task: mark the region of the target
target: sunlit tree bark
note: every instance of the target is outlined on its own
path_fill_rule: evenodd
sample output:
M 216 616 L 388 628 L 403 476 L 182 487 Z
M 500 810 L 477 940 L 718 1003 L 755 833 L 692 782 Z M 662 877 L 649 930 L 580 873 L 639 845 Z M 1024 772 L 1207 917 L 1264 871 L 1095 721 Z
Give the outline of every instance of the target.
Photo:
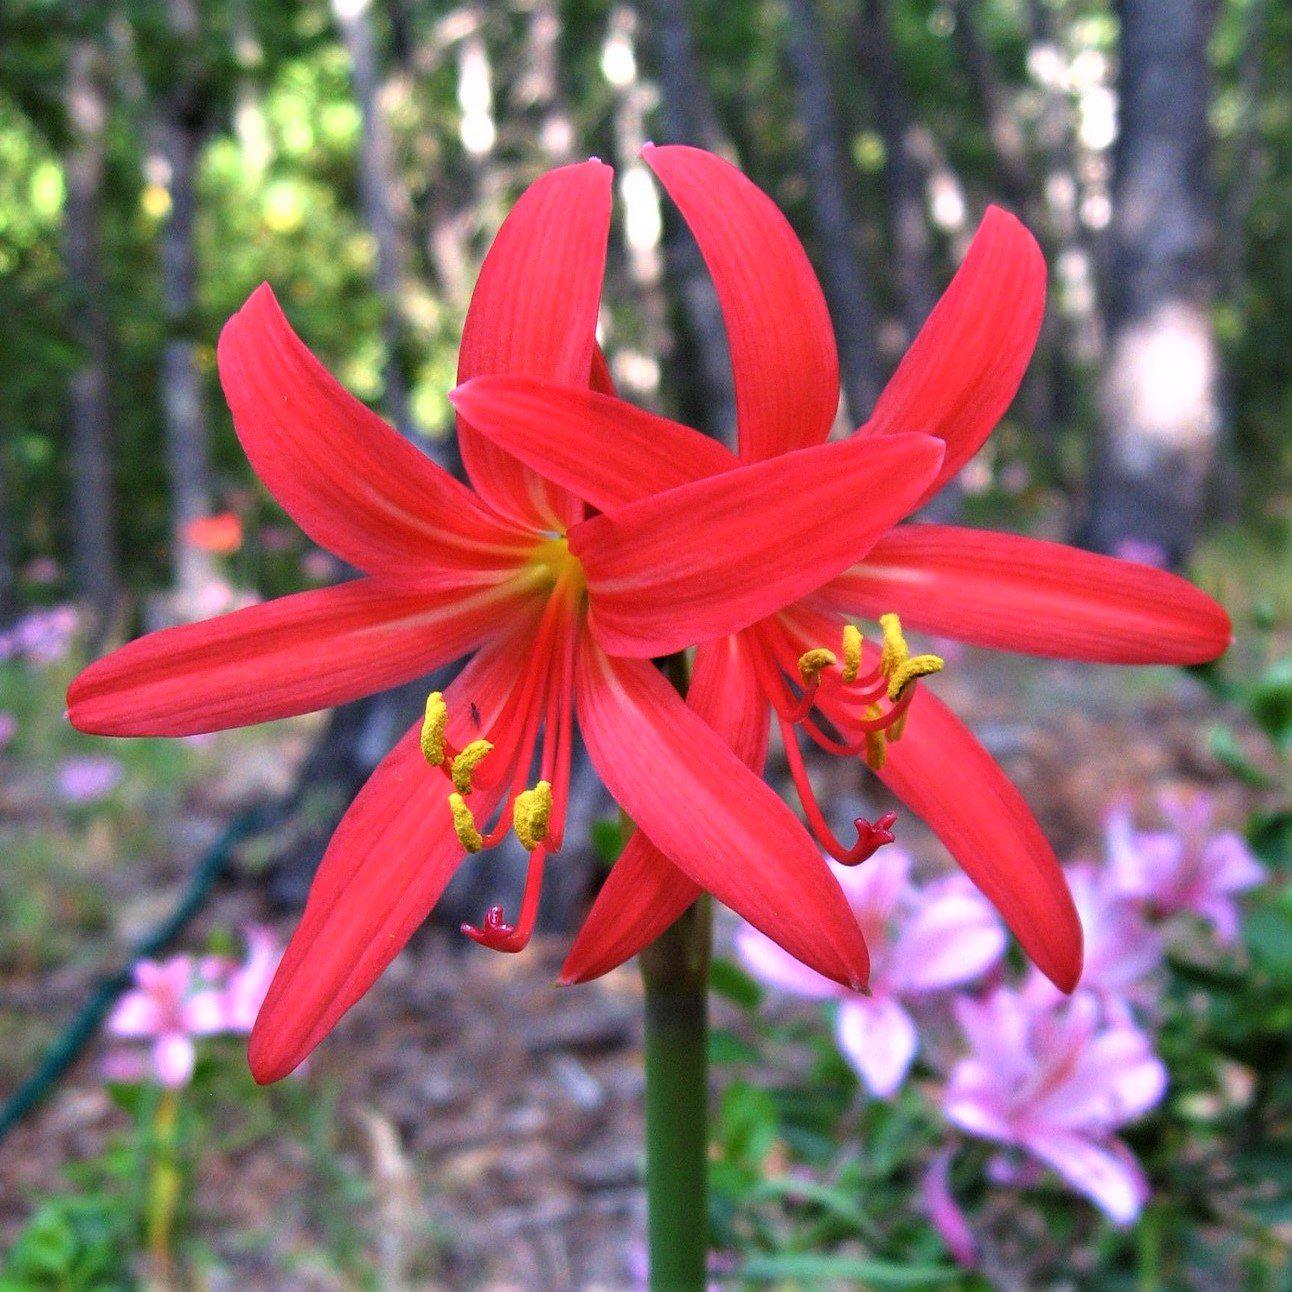
M 907 342 L 917 333 L 936 301 L 932 246 L 927 217 L 926 176 L 920 153 L 917 122 L 904 86 L 890 31 L 891 18 L 886 0 L 866 0 L 854 30 L 875 115 L 875 122 L 884 144 L 884 186 L 893 258 L 893 270 Z
M 358 159 L 360 200 L 365 222 L 374 239 L 377 252 L 376 286 L 382 301 L 382 330 L 385 347 L 384 400 L 389 416 L 403 435 L 410 436 L 414 430 L 403 363 L 406 335 L 402 314 L 402 299 L 408 252 L 401 198 L 395 172 L 392 138 L 381 100 L 381 76 L 372 26 L 369 0 L 331 0 L 333 14 L 351 60 L 353 83 L 363 125 Z
M 91 36 L 80 35 L 71 40 L 66 78 L 65 103 L 70 140 L 65 161 L 67 187 L 64 234 L 72 330 L 80 352 L 70 391 L 70 455 L 73 573 L 76 590 L 94 621 L 93 631 L 100 632 L 111 616 L 119 591 L 111 454 L 112 419 L 109 390 L 109 339 L 100 233 L 108 106 L 102 79 L 101 51 Z
M 1187 555 L 1198 529 L 1220 426 L 1218 355 L 1210 319 L 1214 233 L 1208 162 L 1208 90 L 1207 47 L 1211 6 L 1204 0 L 1122 0 L 1119 79 L 1120 131 L 1116 146 L 1108 296 L 1110 344 L 1101 393 L 1102 431 L 1093 471 L 1088 539 L 1099 550 L 1115 551 L 1129 543 L 1150 544 L 1167 562 L 1178 563 Z
M 812 0 L 789 0 L 787 7 L 787 47 L 805 139 L 809 198 L 816 229 L 824 287 L 834 322 L 839 353 L 841 375 L 850 424 L 857 425 L 867 417 L 880 391 L 881 375 L 876 343 L 876 314 L 857 239 L 858 217 L 852 193 L 858 177 L 843 147 L 834 99 L 828 58 Z
M 713 435 L 733 445 L 735 434 L 735 396 L 725 335 L 717 297 L 694 242 L 671 213 L 665 221 L 666 263 L 682 306 L 686 325 L 685 334 L 678 337 L 674 369 L 695 392 L 697 408 L 684 410 Z M 653 60 L 661 95 L 662 142 L 692 144 L 729 157 L 734 153 L 722 127 L 693 42 L 687 0 L 646 0 L 641 6 L 644 31 L 653 34 Z

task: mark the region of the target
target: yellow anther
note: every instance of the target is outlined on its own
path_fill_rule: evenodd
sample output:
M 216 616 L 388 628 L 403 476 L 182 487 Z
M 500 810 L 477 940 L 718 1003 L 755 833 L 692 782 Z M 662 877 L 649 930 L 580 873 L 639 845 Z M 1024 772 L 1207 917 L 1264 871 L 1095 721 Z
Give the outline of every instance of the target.
M 448 716 L 447 706 L 442 693 L 438 691 L 432 691 L 427 698 L 425 716 L 420 737 L 421 749 L 427 762 L 433 766 L 438 766 L 443 763 L 445 755 L 445 739 Z
M 798 667 L 805 686 L 810 683 L 825 669 L 833 666 L 837 663 L 835 654 L 828 649 L 817 647 L 809 650 L 799 657 Z
M 473 853 L 480 851 L 484 845 L 484 840 L 477 827 L 473 814 L 460 793 L 454 792 L 449 795 L 448 800 L 455 832 L 466 852 Z
M 882 674 L 886 677 L 891 677 L 896 670 L 910 658 L 909 648 L 904 638 L 899 617 L 894 612 L 882 615 L 879 620 L 883 638 L 880 666 Z
M 884 765 L 886 754 L 886 732 L 882 730 L 865 732 L 865 747 L 864 760 L 873 771 L 880 771 Z M 879 705 L 873 704 L 867 707 L 865 717 L 872 720 L 882 717 L 882 711 Z
M 531 851 L 540 846 L 546 838 L 553 804 L 552 787 L 548 781 L 539 780 L 534 787 L 517 795 L 514 802 L 512 823 L 516 834 L 523 847 Z
M 484 739 L 477 739 L 467 744 L 454 759 L 451 766 L 451 778 L 459 794 L 471 793 L 473 772 L 478 765 L 493 749 L 492 743 Z
M 944 667 L 944 662 L 941 657 L 931 654 L 923 654 L 905 660 L 890 674 L 888 682 L 888 698 L 894 702 L 900 699 L 907 686 L 917 678 L 940 672 Z
M 853 683 L 859 674 L 862 655 L 863 639 L 858 627 L 848 622 L 842 629 L 842 653 L 843 657 L 842 680 L 846 683 Z

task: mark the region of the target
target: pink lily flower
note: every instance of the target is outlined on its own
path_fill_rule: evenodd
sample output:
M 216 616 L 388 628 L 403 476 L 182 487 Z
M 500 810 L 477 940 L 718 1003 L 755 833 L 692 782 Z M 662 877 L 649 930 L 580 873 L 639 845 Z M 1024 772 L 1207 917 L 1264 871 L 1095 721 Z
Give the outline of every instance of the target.
M 1083 972 L 1075 990 L 1091 993 L 1109 1010 L 1124 1009 L 1128 1003 L 1147 1004 L 1147 980 L 1162 960 L 1162 938 L 1144 919 L 1139 910 L 1116 889 L 1110 872 L 1085 863 L 1065 867 L 1064 873 L 1076 907 L 1083 934 L 1084 956 Z M 1039 1007 L 1056 1006 L 1064 997 L 1041 973 L 1030 972 L 1023 990 L 1029 1001 Z
M 245 960 L 231 969 L 223 991 L 223 1003 L 228 1030 L 243 1034 L 250 1034 L 283 955 L 283 949 L 272 929 L 259 925 L 248 928 L 245 935 L 247 954 Z
M 1189 912 L 1210 923 L 1222 944 L 1231 945 L 1238 935 L 1239 917 L 1236 895 L 1262 884 L 1267 873 L 1238 833 L 1231 831 L 1212 832 L 1214 804 L 1205 794 L 1164 796 L 1160 806 L 1171 827 L 1168 831 L 1144 832 L 1135 830 L 1128 807 L 1116 807 L 1106 818 L 1105 835 L 1114 887 L 1122 896 L 1143 903 L 1161 914 Z
M 808 999 L 840 999 L 835 1030 L 839 1047 L 873 1096 L 887 1099 L 901 1087 L 918 1050 L 918 1031 L 907 1007 L 932 994 L 968 984 L 992 967 L 1002 957 L 1007 943 L 1002 923 L 988 903 L 963 876 L 948 876 L 919 891 L 910 881 L 910 855 L 891 847 L 861 866 L 833 868 L 864 933 L 871 955 L 870 993 L 865 996 L 850 992 L 803 965 L 776 943 L 747 925 L 737 934 L 737 952 L 750 973 L 765 984 Z
M 982 1001 L 964 997 L 956 1002 L 956 1015 L 970 1046 L 970 1054 L 955 1064 L 942 1100 L 946 1117 L 966 1133 L 1021 1149 L 1057 1172 L 1070 1188 L 1092 1200 L 1115 1224 L 1126 1225 L 1137 1217 L 1148 1196 L 1149 1186 L 1135 1157 L 1113 1132 L 1157 1106 L 1166 1089 L 1167 1073 L 1145 1034 L 1124 1020 L 1101 1023 L 1097 1000 L 1082 993 L 1058 1009 L 1037 1009 L 1019 993 L 1003 987 Z
M 193 960 L 189 955 L 178 955 L 165 961 L 140 961 L 134 968 L 135 987 L 122 996 L 106 1022 L 109 1033 L 121 1039 L 150 1041 L 150 1063 L 153 1076 L 162 1086 L 173 1089 L 185 1086 L 192 1078 L 196 1057 L 194 1038 L 229 1030 L 222 992 L 196 972 Z

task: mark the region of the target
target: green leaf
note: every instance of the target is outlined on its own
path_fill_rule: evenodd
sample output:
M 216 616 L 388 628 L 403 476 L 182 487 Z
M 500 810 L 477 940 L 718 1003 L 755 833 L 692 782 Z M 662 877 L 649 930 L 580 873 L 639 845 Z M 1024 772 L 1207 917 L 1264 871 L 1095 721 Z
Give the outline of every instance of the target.
M 806 1254 L 784 1254 L 753 1257 L 743 1268 L 742 1277 L 750 1281 L 773 1282 L 784 1280 L 795 1280 L 814 1287 L 832 1281 L 888 1288 L 913 1288 L 943 1286 L 962 1277 L 961 1271 L 938 1266 L 907 1266 L 868 1258 Z
M 742 968 L 734 961 L 726 957 L 715 957 L 711 962 L 709 979 L 712 990 L 740 1007 L 751 1010 L 758 1007 L 764 996 L 762 987 Z

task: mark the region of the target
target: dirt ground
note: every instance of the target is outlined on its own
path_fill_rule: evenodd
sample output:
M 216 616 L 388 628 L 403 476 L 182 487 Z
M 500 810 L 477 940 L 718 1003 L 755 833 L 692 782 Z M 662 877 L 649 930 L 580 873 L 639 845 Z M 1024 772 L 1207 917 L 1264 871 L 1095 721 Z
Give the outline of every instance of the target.
M 630 1287 L 642 1263 L 640 988 L 632 965 L 587 988 L 560 988 L 553 983 L 567 938 L 541 937 L 520 957 L 492 955 L 435 930 L 416 941 L 317 1053 L 291 1101 L 328 1108 L 335 1140 L 326 1151 L 364 1186 L 347 1221 L 320 1209 L 320 1156 L 294 1139 L 267 1133 L 236 1137 L 206 1154 L 191 1203 L 204 1242 L 235 1277 L 212 1279 L 211 1287 L 280 1288 L 287 1267 L 292 1288 L 348 1286 L 347 1276 L 308 1259 L 329 1225 L 355 1223 L 354 1239 L 371 1252 L 381 1286 Z M 962 712 L 1024 791 L 1065 861 L 1095 850 L 1100 810 L 1118 792 L 1141 797 L 1175 780 L 1209 787 L 1237 813 L 1246 805 L 1206 749 L 1206 732 L 1218 715 L 1202 688 L 1184 675 L 1011 662 L 967 652 L 955 659 L 937 690 Z M 41 1193 L 57 1186 L 65 1163 L 87 1159 L 126 1121 L 101 1087 L 97 1045 L 47 1103 L 0 1146 L 0 1243 L 8 1243 Z M 0 987 L 8 1035 L 25 1019 L 57 1022 L 78 1003 L 95 966 L 72 964 Z M 268 916 L 254 877 L 224 888 L 192 934 Z M 861 765 L 819 767 L 819 789 L 845 814 L 851 803 L 882 809 L 884 799 L 864 797 Z M 207 835 L 228 803 L 219 801 L 203 825 L 175 823 L 173 856 L 192 855 L 192 840 Z M 131 876 L 158 902 L 181 881 L 174 858 L 157 873 Z M 902 817 L 899 837 L 918 855 L 946 860 L 913 819 Z M 19 1075 L 12 1053 L 2 1072 L 6 1086 Z M 723 920 L 719 938 L 730 938 L 731 920 Z M 292 921 L 275 917 L 285 938 Z

